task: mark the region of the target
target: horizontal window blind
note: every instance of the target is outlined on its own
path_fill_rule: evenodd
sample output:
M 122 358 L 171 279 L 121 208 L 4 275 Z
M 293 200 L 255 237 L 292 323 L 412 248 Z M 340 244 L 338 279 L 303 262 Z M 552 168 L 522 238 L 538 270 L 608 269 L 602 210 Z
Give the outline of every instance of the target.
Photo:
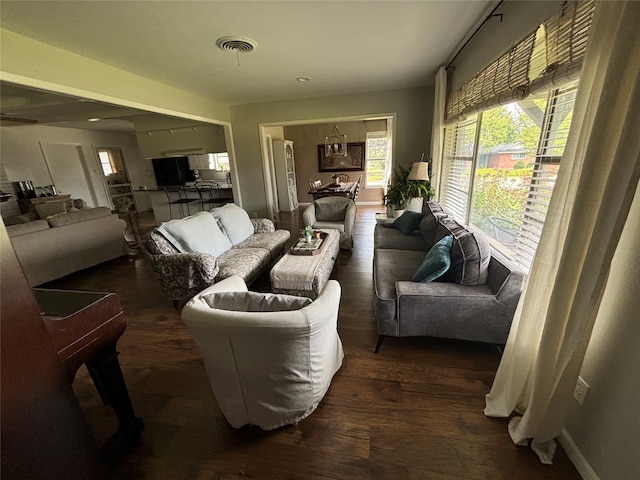
M 450 124 L 462 120 L 467 116 L 503 104 L 526 98 L 532 91 L 541 92 L 575 79 L 579 76 L 585 51 L 594 8 L 594 0 L 571 0 L 563 3 L 559 12 L 517 43 L 508 51 L 479 73 L 457 91 L 450 94 L 447 100 L 445 124 Z
M 568 136 L 577 89 L 577 81 L 564 88 L 555 90 L 550 96 L 545 114 L 545 118 L 536 155 L 536 159 L 517 243 L 513 249 L 517 253 L 516 260 L 525 270 L 529 270 L 539 241 L 553 190 Z
M 477 122 L 477 116 L 445 128 L 445 137 L 443 153 L 442 174 L 439 196 L 439 203 L 457 220 L 465 224 L 469 205 L 470 185 L 472 175 L 476 136 Z

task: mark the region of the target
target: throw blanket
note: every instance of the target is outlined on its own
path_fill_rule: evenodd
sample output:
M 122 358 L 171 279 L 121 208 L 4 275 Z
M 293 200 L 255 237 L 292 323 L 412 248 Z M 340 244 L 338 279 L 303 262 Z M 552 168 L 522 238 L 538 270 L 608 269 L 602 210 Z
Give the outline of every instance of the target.
M 230 240 L 222 233 L 215 218 L 209 212 L 199 212 L 191 216 L 162 223 L 157 229 L 180 253 L 205 253 L 216 256 L 220 255 L 232 247 Z

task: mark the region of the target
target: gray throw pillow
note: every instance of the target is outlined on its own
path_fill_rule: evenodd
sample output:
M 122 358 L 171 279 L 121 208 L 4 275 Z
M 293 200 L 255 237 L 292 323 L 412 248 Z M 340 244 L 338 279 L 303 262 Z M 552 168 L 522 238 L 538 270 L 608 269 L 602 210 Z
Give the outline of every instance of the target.
M 311 299 L 304 297 L 300 297 L 289 295 L 252 292 L 218 292 L 203 296 L 203 300 L 212 308 L 222 310 L 246 312 L 267 312 L 290 311 L 299 310 L 312 303 Z
M 339 203 L 335 202 L 329 203 L 316 202 L 315 205 L 315 211 L 316 219 L 320 221 L 337 222 L 343 221 L 345 219 L 346 211 L 348 204 L 346 203 Z
M 468 227 L 461 225 L 450 217 L 440 218 L 436 236 L 436 242 L 448 235 L 453 235 L 453 244 L 451 250 L 451 266 L 441 279 L 442 281 L 458 283 L 462 285 L 481 285 L 486 284 L 488 273 L 488 268 L 491 257 L 490 246 L 488 239 L 483 234 L 474 232 Z
M 66 213 L 66 206 L 64 200 L 57 201 L 52 201 L 40 204 L 33 205 L 40 219 L 45 220 L 49 217 L 57 214 Z

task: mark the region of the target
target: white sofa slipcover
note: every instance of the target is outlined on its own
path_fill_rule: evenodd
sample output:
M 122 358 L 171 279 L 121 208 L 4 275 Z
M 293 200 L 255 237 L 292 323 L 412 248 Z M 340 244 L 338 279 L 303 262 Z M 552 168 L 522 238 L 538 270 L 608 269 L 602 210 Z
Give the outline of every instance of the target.
M 303 299 L 310 304 L 300 309 L 288 311 L 234 311 L 212 308 L 207 301 L 212 302 L 210 295 L 220 292 L 247 292 L 246 284 L 239 276 L 232 276 L 209 287 L 190 300 L 182 310 L 182 318 L 201 352 L 212 389 L 222 412 L 229 423 L 236 428 L 249 424 L 269 430 L 297 422 L 305 418 L 315 410 L 327 391 L 334 374 L 341 366 L 344 354 L 337 330 L 337 319 L 341 290 L 338 282 L 330 280 L 316 300 Z M 267 297 L 275 294 L 261 294 Z

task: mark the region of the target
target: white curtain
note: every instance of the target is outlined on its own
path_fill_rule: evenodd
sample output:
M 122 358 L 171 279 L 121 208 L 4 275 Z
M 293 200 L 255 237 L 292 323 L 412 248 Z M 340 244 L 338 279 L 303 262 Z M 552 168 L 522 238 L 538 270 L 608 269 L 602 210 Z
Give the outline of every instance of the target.
M 444 139 L 444 124 L 446 101 L 446 89 L 447 77 L 446 68 L 443 66 L 437 70 L 435 81 L 434 104 L 431 143 L 430 156 L 432 160 L 432 166 L 431 187 L 437 192 L 439 191 L 441 164 L 442 166 L 442 154 Z
M 640 2 L 631 1 L 597 2 L 589 43 L 583 66 L 570 134 L 538 249 L 491 391 L 487 396 L 485 415 L 508 418 L 513 412 L 520 413 L 509 421 L 509 432 L 515 444 L 526 445 L 529 441 L 543 463 L 551 463 L 555 447 L 555 439 L 561 432 L 607 281 L 611 260 L 627 217 L 640 174 Z
M 393 168 L 393 135 L 394 129 L 393 118 L 389 117 L 391 118 L 387 118 L 387 141 L 388 139 L 385 167 L 383 175 L 383 195 L 386 195 L 387 191 L 388 184 L 392 174 Z

